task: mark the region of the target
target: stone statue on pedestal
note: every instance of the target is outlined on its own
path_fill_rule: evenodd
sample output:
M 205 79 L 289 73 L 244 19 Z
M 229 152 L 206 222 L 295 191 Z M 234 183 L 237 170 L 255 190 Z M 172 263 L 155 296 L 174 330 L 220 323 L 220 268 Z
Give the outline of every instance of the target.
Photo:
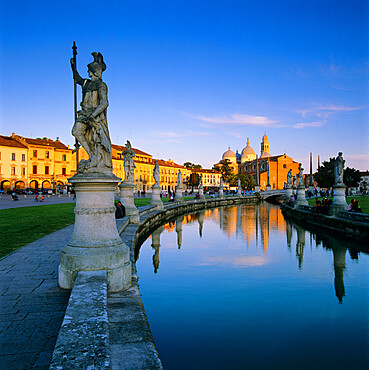
M 181 188 L 182 188 L 183 184 L 182 175 L 181 170 L 179 170 L 178 175 L 178 187 Z
M 107 108 L 109 104 L 107 96 L 107 86 L 102 80 L 102 73 L 107 69 L 102 57 L 101 53 L 93 52 L 94 61 L 88 65 L 88 71 L 90 79 L 85 79 L 80 76 L 77 71 L 74 59 L 71 59 L 71 65 L 75 81 L 78 84 L 82 87 L 82 96 L 81 109 L 77 113 L 77 118 L 72 129 L 72 134 L 78 141 L 86 151 L 89 156 L 89 160 L 81 160 L 78 166 L 78 173 L 101 173 L 112 174 L 112 158 L 111 143 L 109 135 L 107 117 Z
M 335 181 L 335 185 L 344 185 L 343 179 L 344 171 L 344 166 L 345 162 L 342 156 L 342 152 L 339 152 L 337 157 L 335 161 L 334 169 Z
M 290 188 L 292 185 L 292 169 L 290 169 L 287 174 L 287 188 Z
M 299 185 L 303 185 L 304 184 L 303 180 L 304 182 L 303 177 L 303 172 L 304 168 L 302 168 L 302 164 L 300 163 L 299 163 L 299 170 L 298 179 L 299 177 L 298 183 Z
M 155 184 L 153 185 L 159 185 L 160 175 L 160 169 L 157 161 L 156 159 L 155 164 L 153 172 L 153 177 L 155 181 Z
M 201 188 L 202 190 L 203 186 L 203 176 L 201 173 L 199 183 L 199 188 Z
M 129 140 L 128 141 L 127 139 L 126 148 L 122 153 L 124 157 L 124 164 L 125 178 L 124 182 L 133 182 L 134 180 L 134 174 L 135 164 L 133 160 L 133 158 L 135 155 L 134 151 L 132 149 L 131 144 Z
M 223 189 L 223 177 L 220 177 L 220 188 Z
M 237 182 L 238 189 L 241 189 L 241 182 L 239 178 Z

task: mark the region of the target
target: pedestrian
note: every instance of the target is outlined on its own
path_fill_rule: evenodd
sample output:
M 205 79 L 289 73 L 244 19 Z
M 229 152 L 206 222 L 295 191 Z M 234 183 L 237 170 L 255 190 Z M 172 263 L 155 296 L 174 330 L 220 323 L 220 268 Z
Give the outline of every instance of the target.
M 38 202 L 39 198 L 38 200 L 38 193 L 36 193 L 35 198 L 35 200 L 33 201 Z

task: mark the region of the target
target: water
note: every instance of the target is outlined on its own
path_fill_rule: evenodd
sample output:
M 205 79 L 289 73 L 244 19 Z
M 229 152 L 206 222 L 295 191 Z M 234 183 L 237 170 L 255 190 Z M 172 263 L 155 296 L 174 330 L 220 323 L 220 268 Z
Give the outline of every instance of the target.
M 142 245 L 137 263 L 140 289 L 143 302 L 157 348 L 165 369 L 369 369 L 369 345 L 369 254 L 349 249 L 344 242 L 332 239 L 322 242 L 313 234 L 296 225 L 286 222 L 278 206 L 263 204 L 259 206 L 242 205 L 209 210 L 181 217 L 158 230 Z

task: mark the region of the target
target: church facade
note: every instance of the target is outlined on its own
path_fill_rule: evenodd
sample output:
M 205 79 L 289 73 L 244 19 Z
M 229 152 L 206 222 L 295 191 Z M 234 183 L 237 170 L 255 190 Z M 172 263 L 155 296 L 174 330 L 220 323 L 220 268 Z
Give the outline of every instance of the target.
M 256 168 L 259 167 L 259 183 L 262 190 L 266 190 L 268 183 L 268 167 L 269 169 L 269 182 L 272 189 L 284 189 L 284 184 L 287 180 L 287 173 L 291 168 L 292 176 L 296 176 L 298 173 L 298 162 L 296 162 L 289 156 L 285 154 L 279 155 L 270 155 L 270 146 L 267 135 L 265 133 L 262 138 L 261 145 L 260 156 L 256 156 L 254 149 L 250 146 L 249 137 L 247 140 L 246 147 L 244 147 L 241 153 L 232 151 L 229 146 L 227 151 L 222 155 L 222 160 L 228 160 L 234 173 L 239 174 L 251 175 L 254 179 L 254 184 L 257 184 L 257 173 Z

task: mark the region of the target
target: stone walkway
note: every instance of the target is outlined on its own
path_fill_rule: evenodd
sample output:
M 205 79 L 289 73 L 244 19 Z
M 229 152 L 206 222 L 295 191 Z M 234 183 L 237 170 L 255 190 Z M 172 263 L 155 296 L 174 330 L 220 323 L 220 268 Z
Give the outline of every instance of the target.
M 59 255 L 62 248 L 69 241 L 74 224 L 55 232 L 23 247 L 0 260 L 0 369 L 48 369 L 57 337 L 69 299 L 70 291 L 59 289 L 57 281 L 57 272 L 60 259 Z

